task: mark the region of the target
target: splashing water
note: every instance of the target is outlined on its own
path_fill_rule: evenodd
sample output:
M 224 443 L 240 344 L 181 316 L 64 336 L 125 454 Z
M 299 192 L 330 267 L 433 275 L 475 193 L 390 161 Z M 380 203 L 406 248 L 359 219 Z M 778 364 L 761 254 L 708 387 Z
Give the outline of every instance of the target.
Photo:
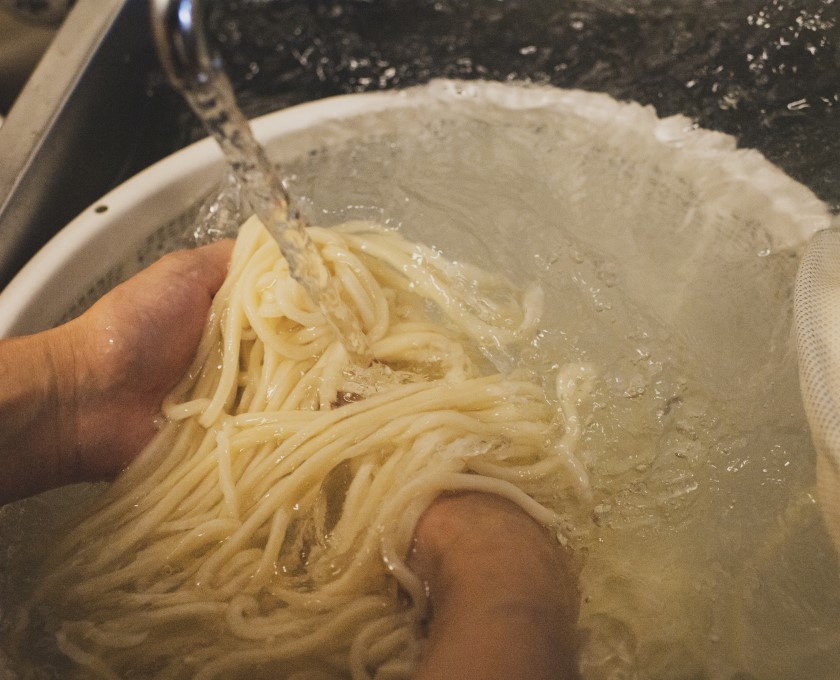
M 277 242 L 293 277 L 319 306 L 337 336 L 358 363 L 370 364 L 369 348 L 358 321 L 341 299 L 323 260 L 305 230 L 305 223 L 290 202 L 287 192 L 272 166 L 264 150 L 256 140 L 245 117 L 237 105 L 230 82 L 225 74 L 215 70 L 205 79 L 195 79 L 182 86 L 182 93 L 193 110 L 221 148 L 251 207 Z

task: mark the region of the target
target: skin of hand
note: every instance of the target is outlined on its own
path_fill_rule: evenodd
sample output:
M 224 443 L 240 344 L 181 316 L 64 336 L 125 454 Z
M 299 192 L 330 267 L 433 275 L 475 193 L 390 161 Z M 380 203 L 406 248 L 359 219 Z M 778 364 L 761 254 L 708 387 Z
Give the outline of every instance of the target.
M 577 678 L 575 627 L 580 603 L 576 585 L 577 571 L 568 551 L 560 546 L 555 538 L 515 504 L 496 495 L 474 493 L 441 496 L 423 513 L 415 531 L 415 545 L 408 563 L 427 585 L 431 607 L 428 642 L 415 680 L 572 680 Z
M 233 243 L 221 242 L 193 250 L 171 253 L 108 293 L 80 317 L 43 333 L 0 341 L 0 504 L 68 483 L 108 479 L 118 474 L 154 435 L 162 401 L 188 367 L 201 336 L 213 296 L 224 281 Z

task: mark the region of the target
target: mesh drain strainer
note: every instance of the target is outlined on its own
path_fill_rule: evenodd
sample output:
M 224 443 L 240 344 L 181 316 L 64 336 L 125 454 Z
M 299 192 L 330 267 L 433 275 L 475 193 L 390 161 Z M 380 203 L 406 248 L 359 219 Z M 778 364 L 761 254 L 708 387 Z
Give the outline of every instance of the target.
M 840 230 L 830 229 L 816 234 L 805 251 L 796 280 L 794 307 L 802 396 L 817 453 L 817 487 L 820 503 L 827 527 L 836 547 L 840 551 Z

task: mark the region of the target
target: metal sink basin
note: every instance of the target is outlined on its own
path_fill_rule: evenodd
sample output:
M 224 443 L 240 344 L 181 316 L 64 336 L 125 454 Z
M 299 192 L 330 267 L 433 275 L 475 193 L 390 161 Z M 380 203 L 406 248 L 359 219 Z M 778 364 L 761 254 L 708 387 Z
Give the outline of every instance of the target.
M 148 36 L 145 0 L 78 0 L 0 128 L 0 262 L 0 287 L 4 286 L 34 252 L 87 205 L 129 175 L 169 152 L 171 148 L 149 143 L 144 131 L 158 101 L 165 108 L 167 101 L 147 96 L 149 76 L 155 64 Z

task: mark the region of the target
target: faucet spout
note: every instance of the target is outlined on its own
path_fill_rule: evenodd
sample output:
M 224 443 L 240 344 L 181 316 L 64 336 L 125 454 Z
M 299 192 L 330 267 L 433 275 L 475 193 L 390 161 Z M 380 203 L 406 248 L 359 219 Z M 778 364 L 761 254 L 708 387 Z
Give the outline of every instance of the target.
M 169 79 L 177 90 L 183 91 L 205 83 L 223 68 L 219 55 L 209 47 L 206 39 L 204 22 L 205 18 L 202 0 L 150 0 L 150 10 L 153 36 L 161 63 Z

